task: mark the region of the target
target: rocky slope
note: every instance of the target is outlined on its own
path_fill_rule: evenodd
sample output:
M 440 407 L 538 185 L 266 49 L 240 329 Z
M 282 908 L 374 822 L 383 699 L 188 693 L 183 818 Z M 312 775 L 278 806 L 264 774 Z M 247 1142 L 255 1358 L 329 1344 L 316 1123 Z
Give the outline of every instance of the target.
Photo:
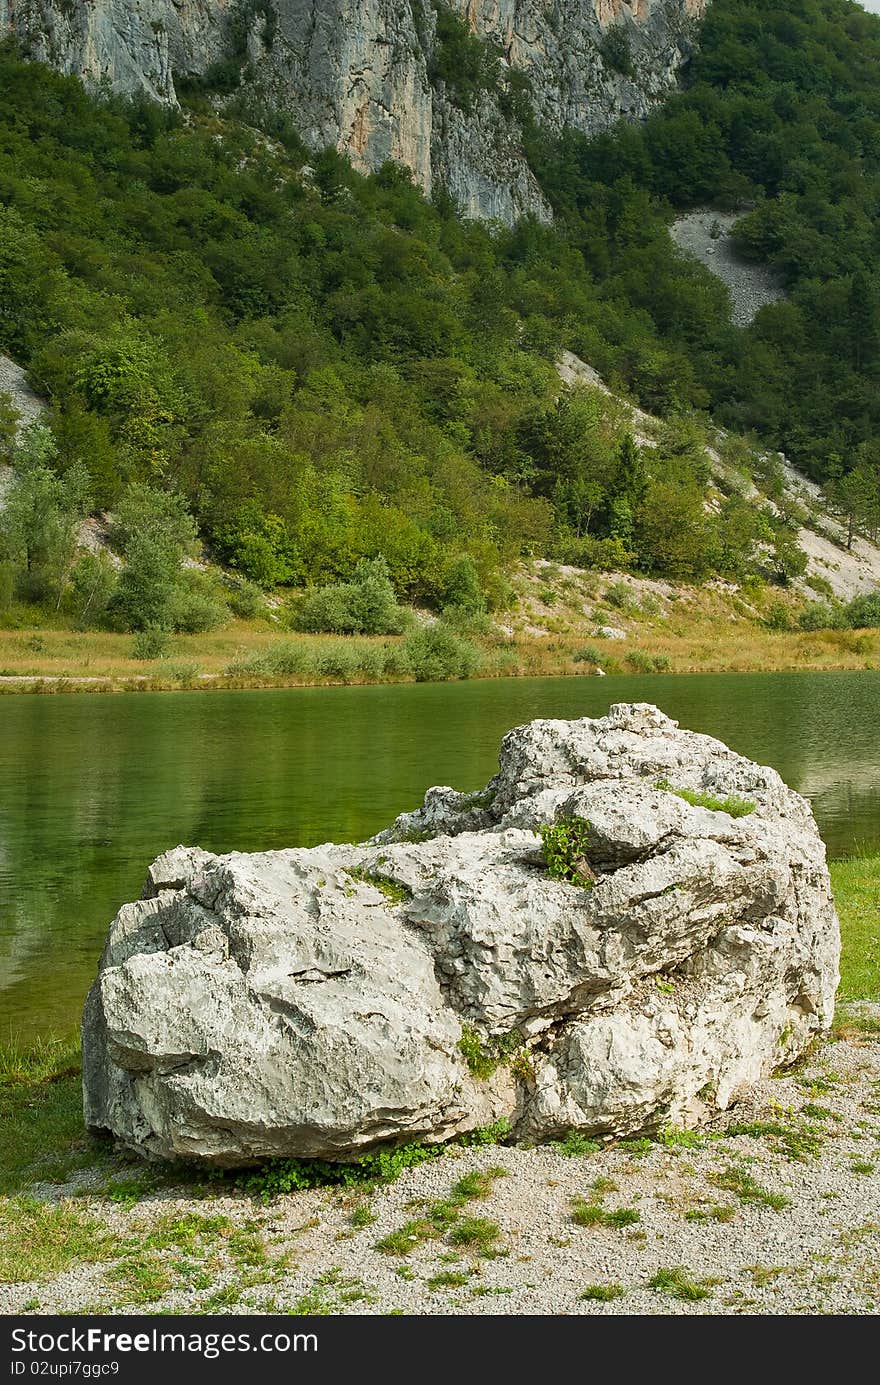
M 792 589 L 810 601 L 827 593 L 843 603 L 874 592 L 880 587 L 880 545 L 858 534 L 848 543 L 847 526 L 830 511 L 820 486 L 806 478 L 783 453 L 769 454 L 779 463 L 782 491 L 776 502 L 761 492 L 754 483 L 724 463 L 717 449 L 708 445 L 705 455 L 721 494 L 740 488 L 749 501 L 776 514 L 783 506 L 801 518 L 795 534 L 797 543 L 808 558 L 804 576 L 793 581 Z M 629 420 L 639 447 L 654 448 L 662 422 L 611 391 L 594 368 L 569 351 L 562 352 L 556 370 L 564 387 L 599 389 Z M 745 297 L 737 300 L 732 294 L 734 313 L 742 311 Z M 746 293 L 759 294 L 757 277 Z M 627 579 L 647 589 L 658 584 L 639 584 L 637 579 Z M 615 574 L 605 574 L 610 580 Z
M 89 0 L 0 0 L 0 32 L 14 32 L 26 53 L 95 84 L 173 104 L 177 101 L 176 80 L 198 78 L 215 87 L 221 67 L 235 75 L 274 107 L 288 112 L 310 146 L 337 145 L 362 171 L 374 170 L 390 158 L 408 167 L 426 193 L 438 182 L 447 187 L 467 215 L 511 221 L 526 211 L 545 217 L 549 214 L 523 153 L 514 92 L 550 130 L 569 126 L 592 133 L 622 117 L 639 118 L 673 86 L 706 0 L 447 0 L 439 7 L 431 0 Z M 438 31 L 438 7 L 442 16 L 457 15 L 484 44 L 482 73 L 475 76 Z

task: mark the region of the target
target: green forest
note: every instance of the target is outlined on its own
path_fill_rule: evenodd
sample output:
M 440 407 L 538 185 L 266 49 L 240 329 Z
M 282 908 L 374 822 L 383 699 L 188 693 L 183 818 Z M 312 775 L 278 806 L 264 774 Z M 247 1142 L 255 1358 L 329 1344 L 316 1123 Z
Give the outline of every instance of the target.
M 530 554 L 693 581 L 748 572 L 759 544 L 774 554 L 772 576 L 786 582 L 800 561 L 785 513 L 773 521 L 733 492 L 710 514 L 700 415 L 789 454 L 815 478 L 876 506 L 880 465 L 880 21 L 847 0 L 751 0 L 714 0 L 678 93 L 640 126 L 624 124 L 600 138 L 551 137 L 534 122 L 526 82 L 507 94 L 521 120 L 529 158 L 556 213 L 552 227 L 527 219 L 511 230 L 463 221 L 445 194 L 429 204 L 397 165 L 364 179 L 334 150 L 306 151 L 289 122 L 233 93 L 220 116 L 203 88 L 189 90 L 183 112 L 87 95 L 79 84 L 0 46 L 0 349 L 22 365 L 51 403 L 49 425 L 14 443 L 13 418 L 0 399 L 0 456 L 15 460 L 18 479 L 0 534 L 0 604 L 23 598 L 118 628 L 207 629 L 217 613 L 217 592 L 181 564 L 199 540 L 243 580 L 237 597 L 245 614 L 257 588 L 331 586 L 330 605 L 370 582 L 437 609 L 504 605 L 509 564 Z M 675 248 L 666 228 L 677 210 L 698 205 L 745 211 L 737 236 L 744 253 L 779 270 L 788 294 L 745 329 L 732 327 L 725 286 Z M 590 391 L 561 394 L 553 362 L 566 347 L 594 366 L 613 388 L 660 415 L 667 425 L 650 457 Z M 77 553 L 72 536 L 82 515 L 110 508 L 117 514 L 115 540 L 128 565 L 122 580 L 100 556 Z M 299 628 L 321 623 L 313 601 Z

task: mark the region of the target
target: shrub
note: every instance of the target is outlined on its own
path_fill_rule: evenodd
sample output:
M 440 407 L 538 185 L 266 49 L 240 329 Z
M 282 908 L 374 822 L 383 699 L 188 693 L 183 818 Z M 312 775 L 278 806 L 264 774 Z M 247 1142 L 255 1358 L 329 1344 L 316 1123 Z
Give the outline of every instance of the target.
M 639 610 L 639 606 L 630 587 L 624 581 L 618 581 L 609 586 L 604 595 L 604 600 L 610 605 L 623 612 L 634 612 Z
M 170 597 L 167 614 L 168 623 L 173 630 L 184 633 L 193 634 L 205 633 L 220 626 L 227 617 L 227 609 L 220 599 L 212 584 L 204 580 L 187 580 L 185 585 L 176 586 Z M 194 579 L 201 575 L 191 574 Z
M 117 581 L 116 571 L 109 557 L 104 552 L 94 553 L 86 551 L 81 554 L 71 573 L 71 588 L 69 603 L 74 609 L 77 626 L 83 628 L 93 625 L 106 613 L 116 591 Z
M 358 653 L 356 648 L 342 641 L 338 641 L 316 649 L 316 671 L 319 676 L 345 682 L 350 681 L 357 673 L 359 668 Z
M 592 666 L 599 666 L 602 662 L 603 657 L 600 651 L 594 645 L 587 645 L 573 653 L 572 658 L 574 663 L 581 663 L 588 664 Z
M 655 671 L 655 662 L 652 656 L 640 650 L 631 650 L 625 657 L 625 662 L 637 673 L 649 674 Z
M 166 652 L 169 642 L 168 632 L 160 627 L 156 626 L 148 626 L 135 634 L 132 646 L 132 658 L 145 661 L 157 659 Z
M 176 683 L 181 687 L 190 688 L 197 683 L 200 673 L 199 666 L 195 663 L 171 663 L 160 670 L 162 676 L 170 682 Z
M 308 633 L 363 634 L 397 634 L 403 628 L 403 613 L 397 603 L 385 558 L 364 559 L 357 565 L 351 582 L 334 584 L 314 589 L 299 600 L 294 610 L 291 623 L 294 629 Z
M 465 553 L 457 556 L 448 563 L 443 574 L 443 598 L 444 608 L 451 608 L 474 616 L 479 615 L 485 611 L 486 604 L 475 562 L 470 554 Z
M 600 53 L 605 66 L 627 77 L 632 77 L 635 73 L 629 36 L 624 24 L 618 23 L 609 28 L 600 43 Z
M 417 682 L 442 681 L 453 679 L 466 679 L 473 674 L 479 662 L 479 652 L 474 644 L 441 621 L 435 624 L 412 631 L 406 638 L 405 647 L 408 664 Z
M 853 629 L 875 627 L 880 627 L 880 592 L 874 592 L 870 594 L 857 596 L 845 607 L 845 616 L 847 624 Z
M 789 609 L 782 601 L 775 601 L 769 606 L 765 619 L 766 628 L 776 631 L 788 631 L 791 627 L 791 622 Z
M 254 619 L 266 612 L 266 604 L 260 587 L 255 583 L 245 579 L 236 584 L 227 594 L 227 603 L 233 614 L 242 619 Z
M 306 593 L 295 605 L 290 623 L 293 629 L 305 633 L 324 633 L 347 634 L 355 633 L 356 624 L 352 609 L 352 598 L 353 588 L 351 584 L 338 584 L 315 589 Z
M 815 601 L 807 604 L 800 613 L 798 617 L 798 624 L 801 630 L 808 632 L 812 632 L 820 630 L 838 628 L 840 624 L 840 614 L 826 602 Z

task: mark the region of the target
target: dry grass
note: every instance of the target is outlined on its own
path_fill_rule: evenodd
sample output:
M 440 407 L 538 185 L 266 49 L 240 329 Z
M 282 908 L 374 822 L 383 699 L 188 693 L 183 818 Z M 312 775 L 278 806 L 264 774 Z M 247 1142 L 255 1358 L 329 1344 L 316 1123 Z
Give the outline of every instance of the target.
M 607 673 L 632 673 L 649 671 L 633 667 L 626 656 L 642 654 L 653 661 L 659 658 L 665 667 L 650 671 L 667 673 L 788 672 L 855 671 L 880 669 L 880 631 L 803 633 L 770 631 L 753 625 L 736 627 L 720 632 L 717 624 L 711 620 L 695 622 L 688 632 L 676 635 L 664 630 L 637 629 L 626 641 L 597 641 L 586 631 L 581 639 L 573 632 L 545 639 L 518 639 L 514 642 L 519 668 L 511 672 L 534 677 L 592 673 L 590 665 L 578 661 L 576 655 L 587 645 L 599 647 L 602 658 L 599 666 Z
M 143 661 L 133 657 L 133 635 L 103 632 L 38 629 L 21 631 L 0 630 L 0 692 L 38 691 L 43 693 L 117 691 L 127 688 L 164 689 L 292 685 L 340 680 L 293 676 L 281 679 L 228 675 L 228 665 L 265 652 L 280 644 L 290 645 L 300 641 L 310 645 L 339 645 L 340 637 L 300 636 L 267 628 L 262 624 L 235 620 L 222 630 L 205 634 L 172 636 L 161 658 Z M 373 641 L 359 636 L 359 645 L 395 643 L 388 636 Z M 354 676 L 349 682 L 374 681 L 368 676 Z
M 596 655 L 605 673 L 668 672 L 672 673 L 860 670 L 880 668 L 880 630 L 827 630 L 815 632 L 769 628 L 768 619 L 782 614 L 793 627 L 802 604 L 795 594 L 767 586 L 740 592 L 728 584 L 697 587 L 590 572 L 539 563 L 521 571 L 516 582 L 518 602 L 507 622 L 521 672 L 536 676 L 592 672 Z M 604 639 L 595 632 L 603 625 L 624 631 L 626 639 Z
M 719 587 L 692 587 L 542 565 L 519 573 L 515 610 L 497 618 L 502 629 L 485 638 L 479 677 L 590 675 L 598 667 L 611 674 L 820 671 L 880 669 L 880 630 L 808 632 L 767 628 L 768 613 L 785 609 L 794 625 L 799 604 L 795 596 L 770 587 L 747 593 Z M 162 658 L 145 662 L 132 657 L 132 635 L 47 629 L 0 630 L 0 692 L 27 690 L 46 692 L 290 686 L 343 681 L 306 674 L 279 676 L 227 673 L 230 664 L 241 664 L 283 643 L 340 644 L 339 637 L 302 637 L 269 628 L 263 623 L 235 620 L 222 630 L 206 634 L 173 636 Z M 624 630 L 626 639 L 603 639 L 594 632 L 603 624 Z M 347 682 L 399 681 L 393 677 L 356 673 Z M 375 644 L 396 643 L 385 636 Z

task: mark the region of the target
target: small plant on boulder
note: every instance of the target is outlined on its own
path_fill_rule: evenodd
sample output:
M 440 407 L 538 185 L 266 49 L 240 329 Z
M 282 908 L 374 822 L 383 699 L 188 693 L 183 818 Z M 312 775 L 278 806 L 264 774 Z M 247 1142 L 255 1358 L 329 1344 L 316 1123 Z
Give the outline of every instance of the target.
M 542 842 L 542 852 L 549 874 L 553 877 L 584 888 L 591 888 L 597 877 L 589 863 L 588 854 L 593 825 L 587 820 L 576 815 L 544 826 L 540 830 Z

